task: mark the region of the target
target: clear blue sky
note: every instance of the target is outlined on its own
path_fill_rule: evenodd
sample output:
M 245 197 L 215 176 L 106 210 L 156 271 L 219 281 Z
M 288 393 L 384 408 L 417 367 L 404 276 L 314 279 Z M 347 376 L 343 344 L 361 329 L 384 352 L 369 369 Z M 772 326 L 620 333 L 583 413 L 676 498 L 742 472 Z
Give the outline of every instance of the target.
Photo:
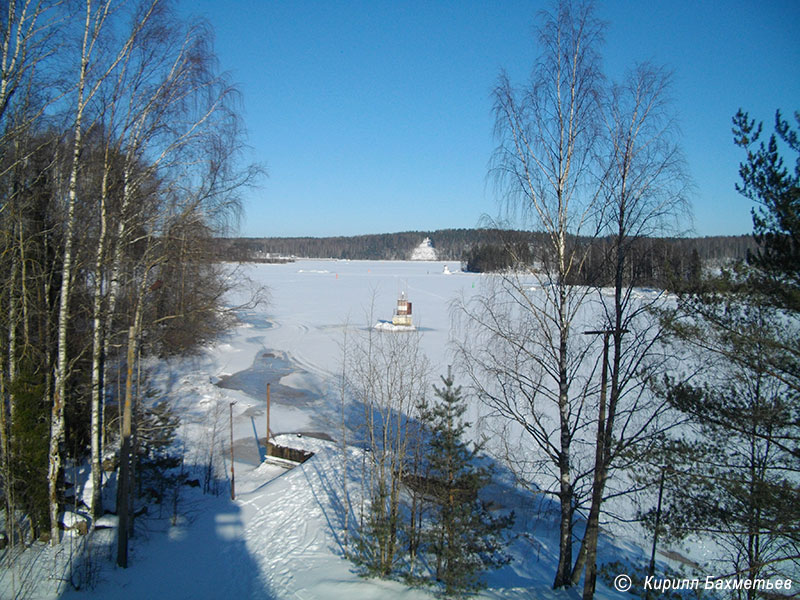
M 219 61 L 243 93 L 250 160 L 264 163 L 269 174 L 259 189 L 246 192 L 246 214 L 239 234 L 249 236 L 324 236 L 477 226 L 482 214 L 497 215 L 495 192 L 487 181 L 487 165 L 494 146 L 491 91 L 503 67 L 515 82 L 523 84 L 538 53 L 534 32 L 536 12 L 552 5 L 542 1 L 357 1 L 195 0 L 183 9 L 206 18 L 214 25 Z M 770 127 L 778 107 L 787 117 L 800 107 L 800 42 L 794 37 L 800 24 L 800 1 L 611 0 L 597 3 L 597 15 L 608 24 L 603 55 L 607 76 L 617 78 L 637 61 L 651 60 L 674 71 L 673 103 L 681 125 L 683 148 L 695 186 L 692 198 L 695 235 L 739 234 L 751 232 L 750 203 L 734 191 L 741 151 L 732 144 L 731 117 L 740 106 Z

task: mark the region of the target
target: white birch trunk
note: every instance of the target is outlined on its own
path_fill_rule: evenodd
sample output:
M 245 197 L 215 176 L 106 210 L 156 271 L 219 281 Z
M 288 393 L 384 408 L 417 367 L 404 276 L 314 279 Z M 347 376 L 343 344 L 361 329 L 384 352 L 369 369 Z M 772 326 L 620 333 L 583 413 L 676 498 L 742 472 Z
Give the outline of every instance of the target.
M 93 523 L 102 513 L 102 457 L 101 436 L 104 390 L 104 380 L 103 365 L 105 356 L 103 352 L 104 347 L 103 322 L 102 314 L 103 302 L 104 263 L 106 251 L 107 211 L 108 163 L 108 151 L 107 149 L 101 186 L 100 209 L 100 228 L 94 274 L 93 321 L 92 369 L 91 392 L 91 425 L 90 429 L 91 443 L 91 471 L 92 493 L 90 503 L 90 511 Z
M 77 90 L 77 101 L 74 126 L 74 137 L 68 191 L 68 202 L 65 226 L 65 234 L 61 289 L 57 324 L 58 328 L 57 357 L 54 395 L 51 412 L 48 480 L 50 511 L 50 530 L 51 544 L 56 545 L 60 539 L 58 487 L 62 469 L 61 447 L 64 441 L 65 429 L 64 405 L 66 392 L 67 364 L 67 331 L 69 319 L 69 300 L 72 278 L 73 244 L 75 224 L 75 207 L 77 199 L 77 184 L 82 137 L 83 115 L 86 104 L 84 95 L 89 58 L 88 47 L 91 19 L 91 0 L 86 1 L 86 17 Z

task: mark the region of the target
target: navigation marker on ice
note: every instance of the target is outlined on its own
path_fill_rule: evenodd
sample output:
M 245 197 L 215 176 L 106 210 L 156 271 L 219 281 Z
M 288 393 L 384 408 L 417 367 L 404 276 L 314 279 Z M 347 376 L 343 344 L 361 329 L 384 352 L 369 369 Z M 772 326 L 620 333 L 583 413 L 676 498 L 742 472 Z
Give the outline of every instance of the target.
M 401 292 L 393 317 L 391 322 L 382 320 L 377 323 L 373 328 L 385 331 L 413 331 L 417 329 L 412 322 L 412 303 L 406 297 L 405 292 Z

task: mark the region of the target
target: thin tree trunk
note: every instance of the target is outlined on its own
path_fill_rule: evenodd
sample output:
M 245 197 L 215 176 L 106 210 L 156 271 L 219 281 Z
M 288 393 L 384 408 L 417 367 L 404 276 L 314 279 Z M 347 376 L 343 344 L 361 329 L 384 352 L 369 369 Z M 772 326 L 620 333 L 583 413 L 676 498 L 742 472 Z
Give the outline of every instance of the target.
M 58 319 L 57 360 L 55 378 L 55 389 L 51 413 L 49 460 L 48 478 L 50 510 L 50 528 L 51 544 L 56 545 L 60 539 L 59 524 L 59 505 L 58 490 L 62 473 L 62 447 L 65 435 L 65 412 L 67 368 L 67 331 L 70 317 L 69 310 L 69 301 L 73 272 L 73 248 L 75 209 L 77 194 L 77 181 L 81 144 L 81 123 L 83 104 L 79 101 L 79 110 L 76 118 L 75 137 L 73 148 L 73 164 L 70 174 L 64 250 Z M 82 68 L 81 80 L 85 75 L 85 62 Z
M 101 355 L 104 363 L 100 377 L 103 381 L 108 377 L 105 367 L 107 363 L 105 359 L 109 356 L 113 331 L 117 299 L 119 294 L 121 273 L 127 234 L 127 221 L 126 217 L 132 194 L 129 169 L 127 163 L 123 173 L 123 195 L 113 247 L 108 288 L 108 294 L 106 306 L 104 323 L 100 328 L 103 334 Z
M 599 517 L 606 476 L 605 436 L 606 430 L 606 394 L 608 363 L 608 339 L 610 335 L 607 331 L 604 335 L 600 400 L 597 424 L 597 437 L 595 447 L 595 462 L 591 502 L 584 538 L 572 574 L 572 584 L 576 586 L 585 563 L 586 572 L 584 582 L 583 599 L 589 600 L 593 597 L 596 583 L 596 554 L 599 531 Z
M 135 309 L 133 319 L 133 324 L 129 327 L 128 339 L 125 392 L 123 408 L 121 438 L 122 439 L 117 500 L 118 526 L 118 541 L 117 564 L 123 568 L 127 568 L 128 556 L 128 541 L 131 531 L 132 520 L 130 512 L 132 501 L 131 494 L 133 489 L 132 480 L 132 463 L 135 458 L 132 454 L 134 449 L 133 411 L 134 407 L 133 384 L 133 365 L 136 361 L 138 354 L 138 339 L 142 326 L 145 296 L 147 289 L 148 274 L 154 263 L 145 268 L 135 300 Z
M 137 473 L 139 444 L 138 429 L 137 424 L 140 417 L 141 364 L 141 349 L 137 342 L 136 349 L 136 363 L 137 367 L 136 384 L 136 392 L 133 396 L 132 403 L 130 433 L 131 442 L 129 447 L 131 448 L 128 489 L 129 494 L 128 499 L 129 514 L 128 533 L 129 538 L 133 538 L 135 534 L 135 493 L 138 474 Z M 140 323 L 136 325 L 137 337 L 141 327 Z M 142 303 L 144 299 L 140 298 L 138 302 Z
M 347 326 L 345 326 L 342 359 L 342 370 L 340 382 L 341 422 L 342 450 L 342 470 L 343 474 L 342 481 L 342 503 L 344 511 L 343 536 L 343 546 L 345 558 L 349 558 L 348 554 L 349 528 L 349 522 L 351 506 L 350 501 L 348 483 L 348 458 L 347 435 L 346 404 L 347 353 Z M 269 384 L 267 384 L 267 425 L 266 452 L 269 453 L 270 434 L 269 427 L 269 412 L 270 408 L 269 391 Z
M 77 101 L 74 126 L 74 138 L 72 150 L 72 160 L 68 188 L 68 202 L 65 226 L 65 235 L 58 322 L 57 360 L 55 378 L 55 388 L 51 413 L 48 481 L 50 509 L 50 530 L 51 544 L 56 545 L 60 539 L 59 524 L 59 506 L 58 489 L 62 473 L 62 457 L 61 452 L 65 434 L 65 412 L 67 368 L 67 330 L 70 317 L 69 312 L 69 301 L 73 272 L 73 247 L 75 224 L 75 208 L 77 200 L 77 185 L 82 139 L 83 115 L 86 103 L 84 96 L 89 60 L 88 50 L 92 11 L 91 0 L 87 0 L 81 59 L 77 90 Z
M 556 589 L 569 586 L 571 582 L 572 552 L 572 532 L 573 498 L 574 494 L 571 479 L 570 450 L 572 436 L 569 419 L 569 379 L 567 370 L 569 323 L 567 315 L 567 300 L 564 280 L 567 268 L 565 230 L 559 231 L 559 244 L 557 248 L 559 267 L 558 279 L 559 341 L 558 359 L 559 381 L 559 395 L 558 402 L 559 408 L 560 444 L 558 457 L 560 514 L 559 545 L 559 558 L 553 586 Z
M 133 324 L 129 329 L 128 338 L 125 392 L 123 408 L 122 429 L 122 439 L 120 457 L 119 478 L 117 492 L 118 535 L 117 554 L 117 565 L 123 568 L 128 567 L 129 503 L 130 466 L 131 443 L 133 379 L 133 365 L 136 354 L 136 328 Z
M 14 485 L 11 464 L 11 451 L 10 440 L 12 436 L 11 426 L 14 421 L 14 416 L 16 401 L 11 387 L 16 376 L 17 348 L 16 334 L 18 315 L 15 284 L 18 267 L 17 255 L 12 248 L 11 276 L 8 285 L 9 318 L 8 325 L 8 390 L 6 390 L 5 379 L 0 369 L 0 403 L 0 444 L 2 448 L 3 488 L 5 498 L 6 518 L 7 528 L 10 536 L 9 544 L 15 544 L 14 532 L 14 515 L 15 511 L 14 494 Z M 6 396 L 8 400 L 8 419 L 6 407 Z M 18 223 L 16 227 L 22 226 Z
M 24 348 L 30 348 L 30 329 L 29 320 L 27 275 L 27 262 L 25 249 L 24 226 L 24 222 L 20 216 L 18 228 L 18 238 L 20 261 L 20 296 L 22 312 L 22 322 L 23 344 Z
M 18 265 L 18 257 L 12 246 L 11 253 L 11 271 L 8 283 L 8 299 L 9 303 L 8 326 L 8 368 L 9 382 L 12 384 L 16 376 L 17 351 L 17 326 L 18 316 L 16 283 L 17 279 Z M 9 389 L 9 400 L 10 406 L 14 405 L 13 395 Z
M 15 543 L 14 511 L 15 512 L 10 454 L 9 433 L 10 433 L 5 401 L 6 395 L 5 377 L 4 370 L 0 367 L 0 465 L 4 495 L 4 506 L 6 529 L 9 537 L 8 542 L 12 547 Z
M 107 146 L 100 196 L 100 228 L 94 273 L 93 328 L 91 398 L 91 424 L 90 428 L 91 446 L 91 473 L 92 491 L 90 508 L 93 524 L 102 513 L 102 452 L 101 441 L 102 415 L 104 392 L 103 356 L 104 341 L 102 312 L 103 308 L 103 289 L 107 218 L 106 202 L 108 185 L 108 148 Z
M 625 205 L 624 201 L 620 203 L 619 224 L 615 246 L 615 297 L 613 329 L 604 332 L 600 402 L 598 413 L 597 437 L 595 443 L 595 462 L 590 509 L 583 541 L 572 574 L 572 585 L 577 585 L 582 570 L 586 570 L 584 582 L 583 600 L 592 600 L 595 591 L 597 570 L 596 559 L 599 534 L 599 519 L 607 477 L 611 459 L 611 446 L 619 389 L 620 365 L 622 349 L 621 343 L 623 331 L 622 326 L 625 308 L 622 298 L 626 253 L 624 249 L 626 225 Z M 606 399 L 608 364 L 609 336 L 613 336 L 614 349 L 611 370 L 611 394 L 607 405 Z M 623 177 L 623 196 L 625 179 Z

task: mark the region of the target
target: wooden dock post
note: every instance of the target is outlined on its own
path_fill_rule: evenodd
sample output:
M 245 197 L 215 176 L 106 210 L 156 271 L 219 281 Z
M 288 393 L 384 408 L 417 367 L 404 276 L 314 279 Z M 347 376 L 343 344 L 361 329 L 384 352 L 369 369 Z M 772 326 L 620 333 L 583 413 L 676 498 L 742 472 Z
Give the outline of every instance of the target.
M 270 385 L 271 384 L 267 383 L 267 394 L 266 398 L 267 400 L 266 423 L 266 439 L 267 455 L 269 450 L 270 428 Z
M 235 501 L 235 477 L 234 468 L 233 425 L 233 419 L 232 408 L 236 402 L 229 402 L 230 414 L 230 454 L 231 476 L 230 493 L 231 491 L 231 499 Z

